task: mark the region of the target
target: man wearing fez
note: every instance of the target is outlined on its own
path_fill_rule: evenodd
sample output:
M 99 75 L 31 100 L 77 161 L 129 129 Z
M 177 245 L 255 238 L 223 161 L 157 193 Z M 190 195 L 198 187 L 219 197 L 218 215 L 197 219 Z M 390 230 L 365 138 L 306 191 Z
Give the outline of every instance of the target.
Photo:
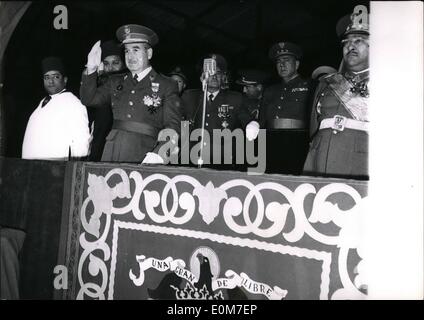
M 181 104 L 176 83 L 172 80 L 159 74 L 149 65 L 153 54 L 153 46 L 158 43 L 158 37 L 155 32 L 148 28 L 140 25 L 131 24 L 122 26 L 117 30 L 116 35 L 124 47 L 126 67 L 130 70 L 125 75 L 112 75 L 103 86 L 96 87 L 97 72 L 101 59 L 100 40 L 94 45 L 88 56 L 87 69 L 83 73 L 80 91 L 82 102 L 89 106 L 100 107 L 110 104 L 112 106 L 113 118 L 112 130 L 107 137 L 101 161 L 121 162 L 165 163 L 167 152 L 162 153 L 162 147 L 166 142 L 164 136 L 169 137 L 173 144 L 177 143 L 181 117 Z M 172 135 L 167 134 L 172 131 Z
M 89 108 L 89 115 L 93 120 L 93 139 L 91 145 L 89 160 L 93 161 L 100 161 L 103 151 L 107 135 L 108 135 L 112 127 L 113 117 L 111 106 L 109 104 L 103 108 Z M 101 58 L 102 62 L 98 71 L 99 74 L 98 79 L 98 86 L 105 84 L 110 76 L 115 74 L 122 73 L 125 66 L 122 57 L 122 50 L 119 45 L 115 40 L 110 40 L 101 44 Z
M 367 88 L 369 77 L 369 63 L 368 59 L 369 47 L 369 30 L 367 21 L 358 18 L 356 14 L 351 14 L 340 19 L 336 27 L 337 33 L 341 40 L 343 55 L 343 59 L 340 71 L 321 78 L 315 94 L 311 118 L 311 127 L 310 131 L 312 139 L 308 155 L 304 167 L 304 174 L 347 178 L 368 179 L 368 105 L 369 93 Z
M 253 120 L 259 121 L 259 116 L 262 104 L 263 94 L 264 88 L 264 84 L 267 78 L 267 74 L 261 70 L 255 69 L 246 69 L 239 72 L 241 77 L 235 82 L 243 87 L 243 93 L 245 100 L 245 104 Z
M 87 111 L 86 108 L 75 95 L 65 89 L 67 81 L 65 70 L 62 60 L 57 57 L 47 57 L 42 62 L 42 70 L 44 87 L 48 95 L 41 100 L 39 104 L 32 114 L 28 122 L 25 133 L 22 149 L 22 158 L 27 159 L 64 160 L 68 160 L 69 156 L 78 158 L 87 156 L 91 137 L 89 132 Z
M 310 113 L 308 107 L 310 92 L 311 81 L 300 76 L 298 72 L 302 51 L 298 45 L 288 42 L 278 42 L 270 48 L 269 55 L 270 59 L 275 62 L 278 74 L 283 81 L 271 86 L 265 90 L 263 101 L 263 114 L 261 118 L 262 126 L 268 129 L 306 129 Z
M 241 93 L 222 88 L 225 74 L 227 70 L 227 63 L 224 57 L 218 54 L 210 54 L 205 57 L 216 61 L 216 73 L 207 79 L 207 96 L 205 118 L 204 128 L 209 134 L 211 143 L 206 145 L 204 149 L 208 150 L 209 156 L 205 156 L 205 164 L 213 163 L 213 149 L 218 147 L 221 151 L 221 156 L 220 163 L 216 163 L 212 167 L 219 169 L 234 169 L 236 162 L 234 155 L 234 141 L 231 147 L 220 141 L 213 141 L 213 129 L 223 130 L 226 129 L 232 131 L 238 128 L 246 128 L 246 135 L 249 140 L 253 140 L 257 137 L 259 130 L 259 124 L 254 121 L 243 104 L 243 98 Z M 184 105 L 187 109 L 187 115 L 192 125 L 191 129 L 198 129 L 202 128 L 203 103 L 203 91 L 199 89 L 193 89 L 185 91 L 182 97 Z M 231 158 L 231 163 L 224 164 L 224 157 Z M 225 150 L 231 150 L 232 154 L 223 155 Z M 204 80 L 205 74 L 202 73 L 200 80 Z

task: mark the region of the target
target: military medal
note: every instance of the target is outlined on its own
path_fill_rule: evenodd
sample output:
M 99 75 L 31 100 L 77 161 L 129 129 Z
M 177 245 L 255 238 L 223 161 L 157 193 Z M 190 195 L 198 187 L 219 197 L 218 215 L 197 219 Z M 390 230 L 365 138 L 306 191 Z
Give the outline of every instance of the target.
M 148 107 L 148 111 L 152 114 L 156 113 L 157 112 L 157 108 L 161 105 L 161 98 L 156 94 L 158 93 L 160 84 L 155 82 L 151 82 L 151 86 L 152 94 L 151 96 L 147 95 L 143 97 L 143 103 Z
M 227 121 L 230 116 L 229 112 L 230 106 L 227 104 L 222 104 L 218 109 L 218 117 L 223 119 L 222 120 L 221 125 L 224 129 L 228 127 L 229 125 L 228 121 Z
M 357 83 L 354 81 L 352 81 L 353 85 L 353 87 L 349 90 L 353 93 L 358 93 L 360 96 L 365 97 L 369 97 L 369 93 L 367 85 L 368 84 L 364 81 Z
M 153 93 L 157 93 L 159 90 L 159 83 L 152 82 L 151 85 L 151 86 Z

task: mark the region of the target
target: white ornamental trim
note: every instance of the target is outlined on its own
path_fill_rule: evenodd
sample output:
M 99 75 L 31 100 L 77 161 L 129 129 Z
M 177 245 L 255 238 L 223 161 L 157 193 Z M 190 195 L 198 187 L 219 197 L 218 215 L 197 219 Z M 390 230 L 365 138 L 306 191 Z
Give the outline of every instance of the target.
M 363 215 L 367 213 L 365 206 L 366 202 L 354 188 L 344 183 L 331 182 L 317 190 L 311 183 L 302 183 L 293 191 L 279 183 L 272 181 L 255 184 L 243 179 L 232 179 L 217 187 L 210 181 L 203 184 L 193 177 L 186 175 L 178 175 L 171 178 L 163 174 L 149 174 L 145 177 L 138 171 L 132 171 L 128 174 L 124 169 L 114 168 L 107 173 L 105 177 L 88 173 L 87 197 L 83 200 L 80 213 L 81 224 L 83 229 L 79 239 L 80 246 L 83 250 L 78 262 L 78 280 L 81 287 L 76 298 L 83 299 L 85 295 L 91 298 L 104 299 L 104 293 L 107 284 L 108 272 L 105 262 L 110 260 L 110 247 L 106 241 L 112 221 L 112 215 L 119 216 L 130 214 L 137 220 L 142 221 L 148 215 L 151 220 L 158 224 L 169 222 L 180 226 L 190 221 L 195 213 L 199 213 L 206 224 L 210 224 L 215 219 L 222 218 L 230 230 L 241 235 L 253 234 L 265 238 L 281 235 L 286 241 L 294 243 L 302 239 L 305 234 L 319 243 L 337 247 L 339 251 L 339 273 L 343 286 L 332 298 L 343 298 L 360 299 L 366 296 L 354 284 L 347 271 L 347 258 L 350 249 L 355 249 L 360 255 L 361 238 L 361 222 L 366 221 Z M 350 210 L 341 210 L 337 205 L 326 200 L 335 193 L 342 193 L 354 200 L 355 205 Z M 331 223 L 340 228 L 338 235 L 327 235 L 318 231 L 314 225 Z M 88 267 L 89 274 L 93 276 L 101 275 L 101 285 L 87 281 L 83 278 L 82 269 Z M 283 232 L 287 215 L 291 208 L 295 218 L 295 224 L 292 230 Z M 271 191 L 280 195 L 280 200 L 265 204 L 262 191 Z M 311 214 L 307 218 L 304 208 L 304 201 L 309 194 L 315 195 Z M 232 188 L 245 188 L 248 192 L 244 199 L 229 196 Z M 185 184 L 191 187 L 193 191 L 180 194 L 176 184 Z M 120 207 L 114 207 L 114 200 L 118 198 L 128 199 L 128 203 Z M 153 182 L 166 185 L 160 190 L 149 189 Z M 112 176 L 118 176 L 120 181 L 113 186 L 109 185 Z M 133 180 L 135 188 L 131 193 L 129 180 Z M 258 204 L 254 211 L 249 208 L 254 201 Z M 173 200 L 169 209 L 167 200 L 170 196 Z M 139 210 L 140 203 L 145 204 L 145 211 Z M 362 277 L 359 273 L 354 281 L 360 282 Z M 264 224 L 271 226 L 263 228 Z

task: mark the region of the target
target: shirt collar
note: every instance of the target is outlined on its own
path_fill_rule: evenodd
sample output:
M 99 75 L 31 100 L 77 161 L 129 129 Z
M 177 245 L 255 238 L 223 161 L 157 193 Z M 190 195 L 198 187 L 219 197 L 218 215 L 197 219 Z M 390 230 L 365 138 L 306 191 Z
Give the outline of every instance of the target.
M 151 65 L 150 67 L 147 68 L 142 71 L 143 72 L 137 73 L 138 78 L 137 79 L 138 82 L 142 81 L 142 80 L 152 69 Z M 133 78 L 136 73 L 131 72 Z
M 64 92 L 65 90 L 66 92 L 66 88 L 63 89 L 63 90 L 55 94 L 49 96 L 53 97 L 52 98 Z
M 369 68 L 356 72 L 352 71 L 347 71 L 345 74 L 346 78 L 353 80 L 357 82 L 360 82 L 364 80 L 369 78 Z
M 298 79 L 298 78 L 300 75 L 298 72 L 295 76 L 286 82 L 283 78 L 282 80 L 284 84 L 286 84 L 290 83 L 296 79 Z
M 208 92 L 208 99 L 211 93 L 213 96 L 212 100 L 214 100 L 218 94 L 219 94 L 220 90 L 213 92 Z

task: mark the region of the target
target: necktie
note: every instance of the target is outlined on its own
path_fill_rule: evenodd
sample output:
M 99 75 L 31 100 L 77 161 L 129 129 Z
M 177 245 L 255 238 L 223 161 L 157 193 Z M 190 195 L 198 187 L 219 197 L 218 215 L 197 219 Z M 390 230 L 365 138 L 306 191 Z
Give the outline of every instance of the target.
M 212 102 L 214 97 L 215 96 L 211 93 L 210 95 L 209 93 L 208 99 L 209 97 L 209 102 Z
M 42 103 L 41 107 L 43 107 L 51 100 L 51 96 L 49 95 L 45 97 Z
M 136 84 L 138 83 L 138 76 L 136 73 L 133 77 L 135 85 Z

